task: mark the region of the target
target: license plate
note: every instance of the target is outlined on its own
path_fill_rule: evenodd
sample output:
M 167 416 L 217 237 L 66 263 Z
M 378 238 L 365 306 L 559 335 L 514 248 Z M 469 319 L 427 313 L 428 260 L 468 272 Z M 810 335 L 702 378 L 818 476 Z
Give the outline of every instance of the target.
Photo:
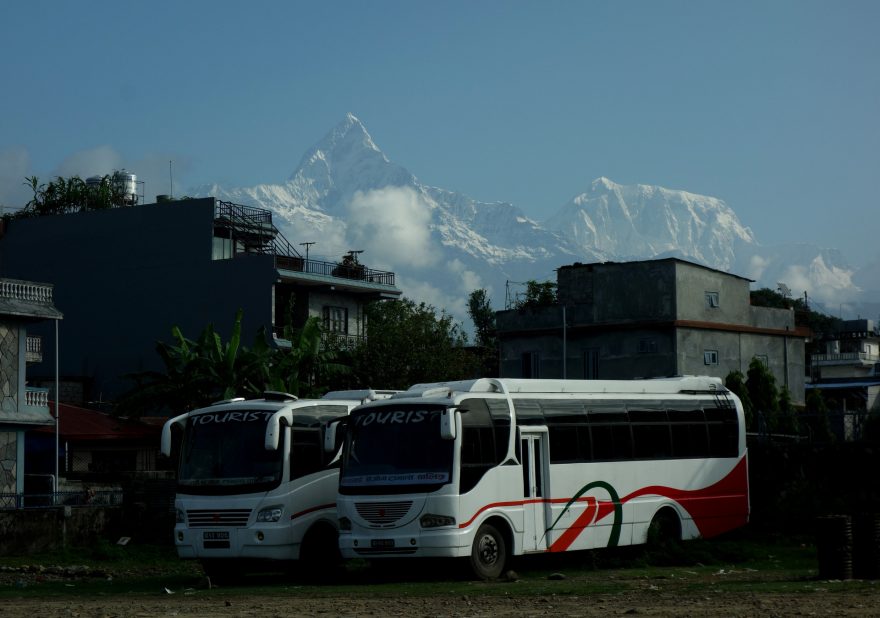
M 395 547 L 395 539 L 372 539 L 371 542 L 371 548 L 391 548 Z
M 203 534 L 203 540 L 229 540 L 229 531 L 205 531 Z

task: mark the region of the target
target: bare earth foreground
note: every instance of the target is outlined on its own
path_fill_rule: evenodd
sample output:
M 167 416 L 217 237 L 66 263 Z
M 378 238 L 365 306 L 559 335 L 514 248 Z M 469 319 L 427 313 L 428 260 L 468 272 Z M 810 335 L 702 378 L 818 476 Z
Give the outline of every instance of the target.
M 651 591 L 588 598 L 544 596 L 528 597 L 464 597 L 307 599 L 300 597 L 239 596 L 227 601 L 218 596 L 200 597 L 196 595 L 155 598 L 140 597 L 67 601 L 27 599 L 10 600 L 0 607 L 0 616 L 62 616 L 66 617 L 155 616 L 258 616 L 266 618 L 278 616 L 447 616 L 607 616 L 612 615 L 669 616 L 880 616 L 880 595 L 870 591 L 824 594 L 820 592 L 808 594 L 748 593 L 717 593 L 706 597 Z
M 285 583 L 255 591 L 245 588 L 190 588 L 142 593 L 65 597 L 5 596 L 0 599 L 0 618 L 58 616 L 64 617 L 255 616 L 266 618 L 289 616 L 464 616 L 487 617 L 510 616 L 762 616 L 880 616 L 880 582 L 854 582 L 822 581 L 810 578 L 782 581 L 774 574 L 751 570 L 718 570 L 699 572 L 677 567 L 658 577 L 624 571 L 598 571 L 571 573 L 563 578 L 528 576 L 509 582 L 451 582 L 454 591 L 426 592 L 424 587 L 373 585 L 349 586 L 314 586 Z M 575 592 L 598 588 L 601 592 L 591 593 Z

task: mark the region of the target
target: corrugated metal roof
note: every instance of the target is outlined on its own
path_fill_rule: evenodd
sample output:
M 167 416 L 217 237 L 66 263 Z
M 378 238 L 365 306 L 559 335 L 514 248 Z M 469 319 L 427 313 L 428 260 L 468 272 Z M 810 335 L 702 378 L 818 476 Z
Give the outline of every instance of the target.
M 83 440 L 144 440 L 155 439 L 158 446 L 161 426 L 150 425 L 137 421 L 115 417 L 105 413 L 62 403 L 60 407 L 61 411 L 60 435 L 63 439 L 72 441 Z M 54 433 L 54 427 L 41 427 L 37 431 L 44 433 Z M 51 415 L 54 419 L 54 400 L 49 404 Z
M 823 390 L 840 389 L 865 387 L 880 386 L 880 380 L 874 381 L 856 382 L 834 383 L 811 383 L 805 384 L 805 389 L 819 389 Z

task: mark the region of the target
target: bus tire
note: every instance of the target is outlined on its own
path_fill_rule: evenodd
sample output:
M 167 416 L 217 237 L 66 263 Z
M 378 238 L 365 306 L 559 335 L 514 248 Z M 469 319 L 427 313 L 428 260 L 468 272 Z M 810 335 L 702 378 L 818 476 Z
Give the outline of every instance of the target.
M 471 569 L 478 578 L 486 580 L 498 578 L 504 573 L 508 559 L 508 548 L 504 535 L 493 525 L 485 522 L 478 529 L 473 542 L 470 559 Z
M 328 524 L 317 524 L 308 531 L 302 542 L 299 562 L 302 571 L 318 578 L 326 577 L 332 574 L 342 563 L 342 559 L 338 539 L 338 533 L 335 528 Z
M 682 537 L 681 524 L 678 516 L 671 508 L 666 507 L 659 510 L 654 516 L 648 528 L 646 542 L 650 546 L 660 547 L 674 545 L 680 542 Z

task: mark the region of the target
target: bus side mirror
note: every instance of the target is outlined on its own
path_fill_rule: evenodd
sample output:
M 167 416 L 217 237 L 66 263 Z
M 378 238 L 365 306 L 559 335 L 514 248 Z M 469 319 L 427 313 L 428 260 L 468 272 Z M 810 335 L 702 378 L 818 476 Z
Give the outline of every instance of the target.
M 281 433 L 283 425 L 292 426 L 292 416 L 290 410 L 280 410 L 272 415 L 267 422 L 267 427 L 265 437 L 265 449 L 270 451 L 279 449 Z
M 445 440 L 454 440 L 456 436 L 455 414 L 455 410 L 451 408 L 446 408 L 441 412 L 440 421 L 440 430 L 441 438 Z
M 334 453 L 336 450 L 336 444 L 337 430 L 339 425 L 339 421 L 335 421 L 326 426 L 324 433 L 323 447 L 324 453 Z

